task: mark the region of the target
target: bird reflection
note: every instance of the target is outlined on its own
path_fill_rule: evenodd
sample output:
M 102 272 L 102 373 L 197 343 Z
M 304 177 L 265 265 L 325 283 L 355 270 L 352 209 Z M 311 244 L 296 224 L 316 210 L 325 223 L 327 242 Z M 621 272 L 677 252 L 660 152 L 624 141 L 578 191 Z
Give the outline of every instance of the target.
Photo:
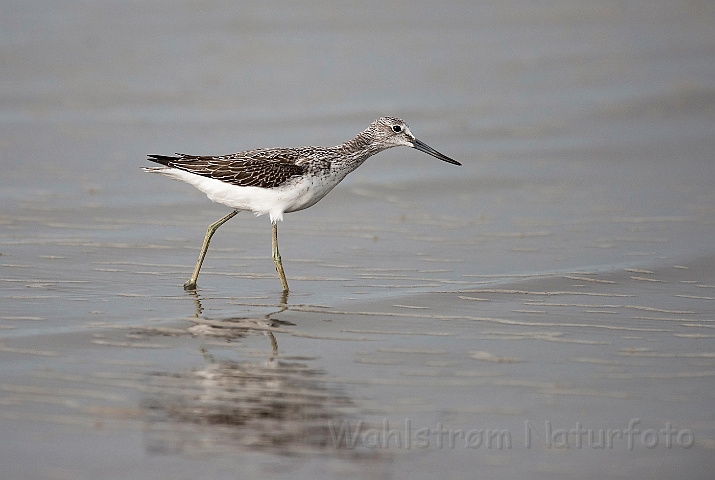
M 257 333 L 263 331 L 270 339 L 273 350 L 273 356 L 277 355 L 278 346 L 273 331 L 282 326 L 294 326 L 293 323 L 272 318 L 288 309 L 288 292 L 283 292 L 279 303 L 275 305 L 278 309 L 260 317 L 235 317 L 218 320 L 211 320 L 202 316 L 203 308 L 200 296 L 193 290 L 186 293 L 193 297 L 195 308 L 195 325 L 188 329 L 189 333 L 199 336 L 214 337 L 220 337 L 230 340 L 241 338 L 248 334 Z
M 327 385 L 323 371 L 309 367 L 304 361 L 310 359 L 280 356 L 274 332 L 291 323 L 273 317 L 289 309 L 285 292 L 275 311 L 261 317 L 214 319 L 204 318 L 201 297 L 192 291 L 196 308 L 195 324 L 187 329 L 189 334 L 234 341 L 256 333 L 263 333 L 269 338 L 271 347 L 262 360 L 227 360 L 212 354 L 206 346 L 201 349 L 205 363 L 203 367 L 186 371 L 157 373 L 149 379 L 152 396 L 146 401 L 148 449 L 153 452 L 198 452 L 231 449 L 263 449 L 289 454 L 316 451 L 338 452 L 331 435 L 330 425 L 340 425 L 354 408 L 352 402 L 333 387 Z

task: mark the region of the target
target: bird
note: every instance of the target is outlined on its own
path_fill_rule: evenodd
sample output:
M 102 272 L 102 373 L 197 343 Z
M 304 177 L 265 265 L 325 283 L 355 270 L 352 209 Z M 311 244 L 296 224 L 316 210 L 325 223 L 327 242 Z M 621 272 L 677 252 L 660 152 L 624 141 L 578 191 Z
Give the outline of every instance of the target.
M 316 204 L 350 173 L 375 154 L 396 146 L 407 146 L 454 165 L 461 166 L 461 163 L 439 152 L 416 138 L 405 121 L 395 117 L 385 116 L 377 119 L 352 139 L 334 147 L 263 148 L 216 156 L 199 156 L 177 153 L 173 156 L 159 155 L 148 155 L 148 160 L 162 165 L 158 167 L 142 167 L 143 171 L 160 174 L 191 184 L 206 194 L 210 200 L 231 207 L 233 211 L 209 226 L 192 276 L 184 285 L 185 290 L 196 291 L 198 277 L 212 237 L 218 228 L 241 211 L 249 211 L 258 216 L 268 214 L 272 225 L 272 257 L 285 294 L 289 289 L 278 248 L 277 222 L 283 220 L 284 214 L 303 210 Z

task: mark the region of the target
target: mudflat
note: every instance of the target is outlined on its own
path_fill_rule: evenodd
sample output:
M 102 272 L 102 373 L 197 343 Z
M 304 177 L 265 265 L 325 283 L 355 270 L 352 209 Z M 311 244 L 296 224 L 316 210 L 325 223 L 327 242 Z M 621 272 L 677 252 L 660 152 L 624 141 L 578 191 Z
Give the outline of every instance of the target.
M 435 14 L 427 2 L 411 2 L 408 19 L 399 7 L 380 2 L 347 11 L 308 2 L 300 11 L 262 6 L 142 3 L 134 8 L 111 2 L 92 7 L 21 4 L 4 11 L 0 201 L 0 468 L 2 478 L 467 478 L 710 477 L 714 467 L 715 425 L 712 409 L 715 369 L 715 131 L 715 13 L 708 2 L 675 5 L 545 2 L 450 3 Z M 284 297 L 270 257 L 270 221 L 242 213 L 221 227 L 212 242 L 195 294 L 181 289 L 193 268 L 207 225 L 229 212 L 189 186 L 140 172 L 146 153 L 223 154 L 250 148 L 342 143 L 382 114 L 403 117 L 417 137 L 464 164 L 456 168 L 406 148 L 375 155 L 313 208 L 289 215 L 280 226 L 281 253 L 292 292 Z

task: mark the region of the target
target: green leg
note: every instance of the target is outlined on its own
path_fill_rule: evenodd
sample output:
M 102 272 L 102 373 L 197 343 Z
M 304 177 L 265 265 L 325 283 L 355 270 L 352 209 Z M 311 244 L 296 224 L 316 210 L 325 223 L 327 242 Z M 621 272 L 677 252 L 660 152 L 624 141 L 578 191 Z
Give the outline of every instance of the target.
M 198 276 L 207 251 L 208 249 L 211 238 L 217 229 L 222 225 L 229 220 L 240 211 L 235 210 L 208 227 L 201 251 L 194 271 L 190 279 L 184 285 L 184 290 L 195 290 Z
M 277 234 L 277 223 L 273 222 L 272 225 L 272 257 L 274 261 L 276 269 L 281 281 L 284 292 L 288 292 L 289 288 L 282 264 L 280 254 L 278 249 Z

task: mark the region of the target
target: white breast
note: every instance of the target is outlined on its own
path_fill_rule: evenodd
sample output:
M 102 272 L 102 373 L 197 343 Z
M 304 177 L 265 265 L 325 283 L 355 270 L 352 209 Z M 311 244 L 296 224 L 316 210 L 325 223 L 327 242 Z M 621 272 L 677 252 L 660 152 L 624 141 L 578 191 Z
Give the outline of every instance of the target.
M 324 177 L 316 177 L 308 176 L 300 178 L 299 180 L 277 188 L 265 188 L 246 186 L 238 186 L 178 169 L 166 167 L 146 169 L 144 170 L 162 174 L 171 178 L 191 184 L 206 194 L 210 200 L 238 210 L 251 211 L 257 216 L 269 214 L 272 222 L 282 220 L 284 213 L 298 211 L 312 206 L 325 196 L 344 176 L 331 175 Z

